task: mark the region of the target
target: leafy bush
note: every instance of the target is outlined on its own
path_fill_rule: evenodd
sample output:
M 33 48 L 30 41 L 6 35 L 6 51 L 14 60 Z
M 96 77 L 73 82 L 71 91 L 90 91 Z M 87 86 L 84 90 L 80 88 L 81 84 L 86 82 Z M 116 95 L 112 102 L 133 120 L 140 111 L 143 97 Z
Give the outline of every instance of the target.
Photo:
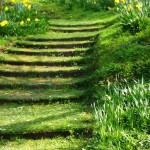
M 124 31 L 128 30 L 131 31 L 133 33 L 135 33 L 146 28 L 150 23 L 149 24 L 150 11 L 149 9 L 150 5 L 150 1 L 144 0 L 132 0 L 134 1 L 128 0 L 115 0 L 116 7 L 117 11 L 118 14 L 118 12 L 120 13 L 119 18 L 121 22 Z
M 150 148 L 150 143 L 148 143 L 148 138 L 149 128 L 148 128 L 150 115 L 149 102 L 150 84 L 145 84 L 142 78 L 142 81 L 135 81 L 133 85 L 129 85 L 125 80 L 124 84 L 118 84 L 110 86 L 110 84 L 108 84 L 108 88 L 105 93 L 98 102 L 98 104 L 94 104 L 94 108 L 95 112 L 94 114 L 97 124 L 98 129 L 97 131 L 98 135 L 95 137 L 96 143 L 94 143 L 95 145 L 90 146 L 90 145 L 87 147 L 96 147 L 92 149 L 97 149 L 109 149 L 131 149 L 142 148 L 140 149 Z M 146 140 L 145 146 L 143 143 L 145 138 L 145 142 Z M 101 92 L 100 95 L 102 94 Z
M 0 35 L 4 36 L 7 35 L 24 35 L 28 34 L 39 33 L 44 32 L 47 28 L 46 17 L 38 12 L 38 8 L 34 6 L 32 6 L 28 0 L 23 0 L 22 2 L 18 3 L 16 3 L 12 0 L 13 1 L 9 3 L 4 5 L 2 13 L 0 15 Z

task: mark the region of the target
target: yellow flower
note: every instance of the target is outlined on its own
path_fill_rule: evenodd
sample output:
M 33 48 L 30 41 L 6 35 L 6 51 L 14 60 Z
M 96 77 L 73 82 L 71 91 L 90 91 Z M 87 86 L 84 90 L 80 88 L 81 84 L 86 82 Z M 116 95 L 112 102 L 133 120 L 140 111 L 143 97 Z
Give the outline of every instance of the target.
M 28 0 L 23 0 L 23 3 L 28 3 L 30 1 Z
M 7 25 L 9 23 L 7 22 L 9 21 L 5 20 L 1 22 L 0 25 L 2 27 Z
M 12 3 L 15 3 L 15 0 L 11 0 Z
M 35 18 L 35 22 L 39 22 L 39 19 L 37 18 Z
M 142 8 L 142 4 L 140 3 L 139 3 L 135 6 L 139 9 Z
M 27 21 L 30 22 L 32 20 L 29 18 L 27 18 Z
M 119 1 L 120 0 L 115 0 L 115 4 L 116 2 L 118 5 Z
M 20 24 L 21 26 L 24 25 L 24 21 L 21 21 Z
M 6 5 L 5 10 L 6 11 L 10 10 L 9 9 Z
M 31 9 L 31 5 L 29 5 L 26 7 L 30 10 Z
M 22 3 L 24 4 L 26 4 L 30 1 L 26 0 L 23 0 Z

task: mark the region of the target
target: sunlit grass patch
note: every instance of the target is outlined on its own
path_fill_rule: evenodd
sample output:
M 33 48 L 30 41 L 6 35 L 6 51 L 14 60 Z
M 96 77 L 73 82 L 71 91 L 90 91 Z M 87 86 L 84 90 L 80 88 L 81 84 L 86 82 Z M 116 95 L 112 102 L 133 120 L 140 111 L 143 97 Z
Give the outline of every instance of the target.
M 38 150 L 42 149 L 47 150 L 66 149 L 76 150 L 77 149 L 81 149 L 85 147 L 83 146 L 87 143 L 87 139 L 81 138 L 77 139 L 73 137 L 64 138 L 58 137 L 57 138 L 51 139 L 34 140 L 18 139 L 9 141 L 7 140 L 1 140 L 0 144 L 0 148 L 3 150 L 20 150 L 20 147 L 23 150 Z
M 87 107 L 81 104 L 74 103 L 62 104 L 61 104 L 57 103 L 59 104 L 43 105 L 44 104 L 38 105 L 20 105 L 22 106 L 15 104 L 6 104 L 0 107 L 1 111 L 0 115 L 2 119 L 1 123 L 0 124 L 0 133 L 18 134 L 29 133 L 39 133 L 61 131 L 59 132 L 72 131 L 72 133 L 76 130 L 86 130 L 90 129 L 93 125 L 92 126 L 93 119 L 92 115 L 90 113 L 89 114 L 90 110 L 89 108 L 86 112 Z

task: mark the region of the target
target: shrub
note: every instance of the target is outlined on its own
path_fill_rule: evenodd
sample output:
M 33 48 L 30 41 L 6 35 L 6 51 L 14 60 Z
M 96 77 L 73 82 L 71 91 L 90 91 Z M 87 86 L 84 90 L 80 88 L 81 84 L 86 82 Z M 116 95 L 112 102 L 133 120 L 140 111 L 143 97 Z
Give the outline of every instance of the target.
M 32 6 L 28 0 L 23 0 L 22 2 L 18 3 L 16 3 L 13 1 L 10 3 L 4 5 L 2 13 L 0 15 L 0 35 L 4 36 L 7 35 L 15 35 L 15 36 L 19 35 L 23 35 L 36 33 L 40 33 L 46 31 L 47 28 L 46 17 L 38 12 L 38 8 L 34 6 Z
M 134 1 L 128 0 L 115 0 L 116 7 L 117 11 L 118 14 L 118 12 L 120 13 L 119 18 L 121 22 L 124 31 L 128 30 L 132 33 L 135 33 L 141 30 L 147 28 L 145 27 L 149 25 L 149 20 L 148 18 L 150 17 L 150 13 L 149 9 L 150 5 L 150 1 L 144 0 L 132 0 Z M 144 25 L 143 23 L 144 21 Z

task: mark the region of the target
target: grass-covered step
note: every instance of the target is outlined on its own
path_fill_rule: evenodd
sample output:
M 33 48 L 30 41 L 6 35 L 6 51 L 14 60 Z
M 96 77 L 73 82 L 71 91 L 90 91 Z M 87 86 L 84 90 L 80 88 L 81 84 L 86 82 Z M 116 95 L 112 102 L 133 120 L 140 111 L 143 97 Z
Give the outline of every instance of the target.
M 34 49 L 30 48 L 32 49 L 22 48 L 15 47 L 12 47 L 8 48 L 2 51 L 5 53 L 9 54 L 24 55 L 35 56 L 33 55 L 38 56 L 53 56 L 57 57 L 62 56 L 75 56 L 82 55 L 90 49 L 88 48 L 83 48 L 75 49 L 77 48 L 71 49 Z
M 47 49 L 52 48 L 50 49 L 55 48 L 61 48 L 59 49 L 63 48 L 64 50 L 64 48 L 68 49 L 73 48 L 87 48 L 93 45 L 93 41 L 85 40 L 87 41 L 70 41 L 64 42 L 60 41 L 50 42 L 40 42 L 24 41 L 18 41 L 14 44 L 19 47 L 32 48 Z
M 65 137 L 70 135 L 83 134 L 91 133 L 91 131 L 93 128 L 93 124 L 94 120 L 92 115 L 90 106 L 86 106 L 85 104 L 79 103 L 73 103 L 69 102 L 71 103 L 67 103 L 61 104 L 59 103 L 47 105 L 41 104 L 30 105 L 8 104 L 0 105 L 0 116 L 1 120 L 0 125 L 0 137 L 4 138 L 10 136 L 34 136 L 34 138 L 39 136 L 40 135 L 41 137 L 47 134 L 50 138 L 61 135 L 60 136 Z
M 54 89 L 70 87 L 79 87 L 77 86 L 81 84 L 87 79 L 85 78 L 29 78 L 21 77 L 23 78 L 19 77 L 7 77 L 1 76 L 0 79 L 0 89 L 9 89 L 7 88 L 12 89 L 18 88 L 35 89 L 45 89 L 49 88 Z
M 50 31 L 51 30 L 55 32 L 62 32 L 67 33 L 82 32 L 98 32 L 100 29 L 100 27 L 93 26 L 91 27 L 78 27 L 80 28 L 74 27 L 50 27 Z
M 64 34 L 59 34 L 55 35 L 57 34 L 55 33 L 50 32 L 44 35 L 41 35 L 29 36 L 25 38 L 25 40 L 32 41 L 39 41 L 39 42 L 43 41 L 47 42 L 45 41 L 64 41 L 62 42 L 71 41 L 81 41 L 90 40 L 94 40 L 95 37 L 99 35 L 99 33 L 95 33 L 83 34 L 84 35 L 80 34 L 69 34 L 67 35 L 63 33 Z
M 57 137 L 52 139 L 40 139 L 36 140 L 30 139 L 20 139 L 16 138 L 16 139 L 7 140 L 1 139 L 0 144 L 0 149 L 3 150 L 80 150 L 84 148 L 86 143 L 87 143 L 87 139 L 85 138 L 79 137 L 81 138 L 75 138 L 72 136 L 70 136 L 66 138 L 61 137 Z
M 22 66 L 16 65 L 0 64 L 0 76 L 15 77 L 26 77 L 24 76 L 33 77 L 65 77 L 76 77 L 84 75 L 87 69 L 87 67 L 85 66 L 73 66 L 69 67 L 59 66 L 28 66 L 26 65 Z
M 16 55 L 4 54 L 0 54 L 0 63 L 6 64 L 17 65 L 29 65 L 33 66 L 31 65 L 52 66 L 69 66 L 85 64 L 85 58 L 81 57 L 82 56 L 66 57 L 62 56 L 58 57 L 50 56 L 32 56 Z
M 58 102 L 71 101 L 76 101 L 84 95 L 86 91 L 82 90 L 68 89 L 69 88 L 63 89 L 53 89 L 55 90 L 49 89 L 32 89 L 34 90 L 28 89 L 24 89 L 18 88 L 14 89 L 1 89 L 0 92 L 0 103 L 6 103 L 10 102 L 19 103 L 25 102 L 23 103 L 51 103 Z
M 67 20 L 67 23 L 65 20 L 61 19 L 57 19 L 57 21 L 55 20 L 50 20 L 49 22 L 50 26 L 63 27 L 86 27 L 97 26 L 101 25 L 101 22 L 99 21 L 90 21 L 92 20 L 88 21 L 74 21 L 70 20 L 72 21 Z
M 99 32 L 93 32 L 81 33 L 83 34 L 76 32 L 78 33 L 59 33 L 59 34 L 55 32 L 50 31 L 44 34 L 30 35 L 24 38 L 23 37 L 23 40 L 40 41 L 65 41 L 63 42 L 72 41 L 83 41 L 87 40 L 86 38 L 90 39 L 88 40 L 93 40 L 95 37 L 99 35 Z M 22 38 L 17 38 L 21 40 L 22 40 Z

